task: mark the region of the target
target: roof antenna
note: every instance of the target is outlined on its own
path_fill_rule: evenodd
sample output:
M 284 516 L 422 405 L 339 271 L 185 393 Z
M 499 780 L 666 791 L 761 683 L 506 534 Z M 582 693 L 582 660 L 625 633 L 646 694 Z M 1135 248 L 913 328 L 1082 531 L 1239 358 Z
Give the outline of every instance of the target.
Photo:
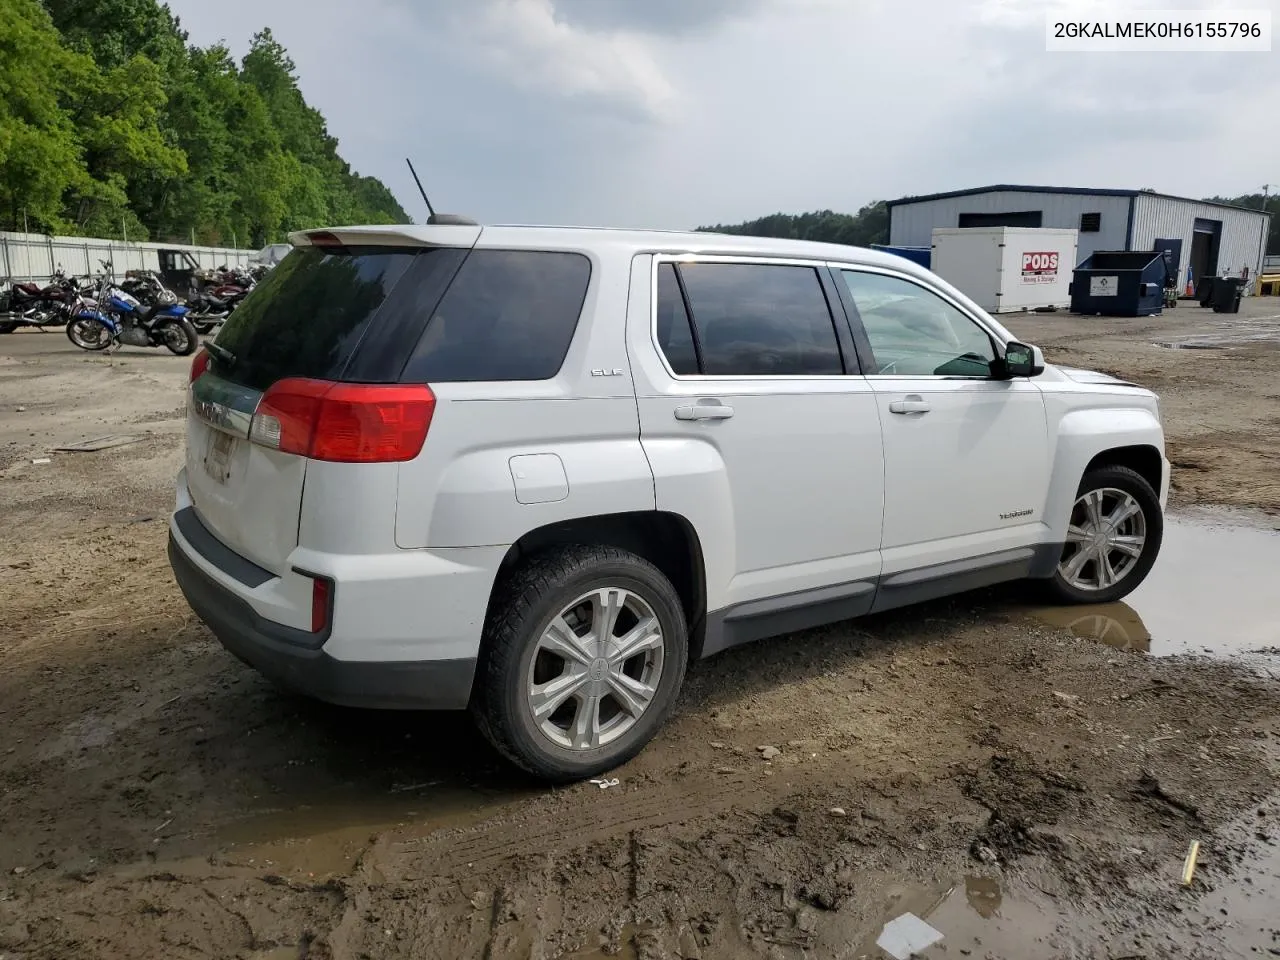
M 437 214 L 430 201 L 410 159 L 406 157 L 406 162 L 429 212 L 429 216 L 427 220 L 427 225 L 476 225 L 474 220 L 454 214 Z

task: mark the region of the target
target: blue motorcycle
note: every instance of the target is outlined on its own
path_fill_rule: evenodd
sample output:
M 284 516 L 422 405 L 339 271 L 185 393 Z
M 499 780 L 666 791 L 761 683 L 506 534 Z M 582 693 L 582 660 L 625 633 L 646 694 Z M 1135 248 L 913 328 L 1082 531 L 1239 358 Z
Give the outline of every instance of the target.
M 199 335 L 187 316 L 189 310 L 177 302 L 177 298 L 153 277 L 155 289 L 148 298 L 151 302 L 147 304 L 109 280 L 109 272 L 100 280 L 95 298 L 82 300 L 71 310 L 71 319 L 66 328 L 68 339 L 78 347 L 88 351 L 106 351 L 124 345 L 143 347 L 165 347 L 176 355 L 189 356 L 199 348 Z

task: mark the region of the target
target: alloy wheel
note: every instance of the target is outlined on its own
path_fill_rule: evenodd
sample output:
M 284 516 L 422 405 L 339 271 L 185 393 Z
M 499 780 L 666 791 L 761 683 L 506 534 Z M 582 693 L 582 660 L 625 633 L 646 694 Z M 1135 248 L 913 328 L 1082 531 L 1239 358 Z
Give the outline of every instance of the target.
M 618 587 L 601 587 L 579 597 L 563 608 L 541 634 L 529 666 L 526 703 L 539 731 L 554 744 L 572 750 L 591 750 L 612 742 L 632 728 L 650 706 L 657 694 L 664 663 L 664 639 L 661 625 L 651 606 L 634 592 Z
M 1142 557 L 1147 538 L 1146 518 L 1140 503 L 1126 491 L 1110 487 L 1090 490 L 1081 495 L 1073 506 L 1064 549 L 1058 568 L 1059 574 L 1068 585 L 1084 591 L 1101 591 L 1117 585 L 1132 572 Z

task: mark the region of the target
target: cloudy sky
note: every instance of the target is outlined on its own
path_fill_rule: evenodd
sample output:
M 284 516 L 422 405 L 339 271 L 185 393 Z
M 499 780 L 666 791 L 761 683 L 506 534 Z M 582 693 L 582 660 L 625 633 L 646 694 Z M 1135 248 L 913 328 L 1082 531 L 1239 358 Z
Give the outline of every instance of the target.
M 1001 182 L 1139 188 L 1196 196 L 1253 192 L 1280 181 L 1280 52 L 1220 54 L 1046 53 L 1043 0 L 218 0 L 168 0 L 196 44 L 224 41 L 240 56 L 254 31 L 268 25 L 297 62 L 303 93 L 325 116 L 345 158 L 361 172 L 381 177 L 415 217 L 422 208 L 402 158 L 412 156 L 436 207 L 491 222 L 579 223 L 681 228 L 826 207 L 851 212 L 873 200 Z M 1082 0 L 1109 17 L 1146 8 L 1215 7 L 1270 9 L 1280 25 L 1280 0 Z

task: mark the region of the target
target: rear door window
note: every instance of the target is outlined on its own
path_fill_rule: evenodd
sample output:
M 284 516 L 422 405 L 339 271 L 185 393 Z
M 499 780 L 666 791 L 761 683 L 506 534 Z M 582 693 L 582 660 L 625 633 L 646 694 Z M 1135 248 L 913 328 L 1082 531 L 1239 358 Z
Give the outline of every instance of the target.
M 524 381 L 550 379 L 559 373 L 573 338 L 585 300 L 591 273 L 591 261 L 580 253 L 483 249 L 472 251 L 435 309 L 401 377 L 406 382 Z
M 700 351 L 703 374 L 742 377 L 843 375 L 843 359 L 827 300 L 815 267 L 751 263 L 680 263 L 678 271 L 686 292 Z

